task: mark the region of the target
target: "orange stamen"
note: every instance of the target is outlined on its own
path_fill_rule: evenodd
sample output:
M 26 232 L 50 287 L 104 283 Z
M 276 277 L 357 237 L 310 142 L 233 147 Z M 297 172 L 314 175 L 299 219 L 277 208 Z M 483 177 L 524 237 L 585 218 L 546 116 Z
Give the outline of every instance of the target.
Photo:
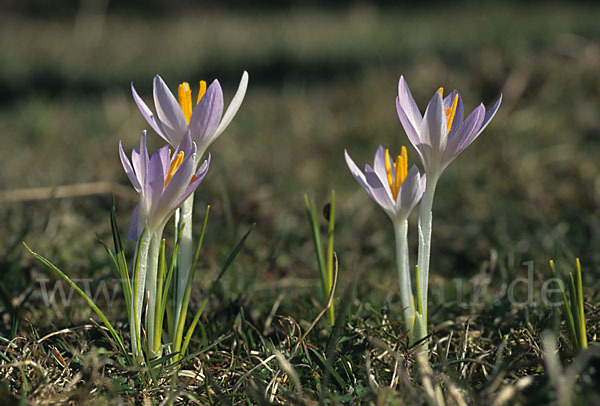
M 406 148 L 403 145 L 400 156 L 399 154 L 395 161 L 395 167 L 393 172 L 392 169 L 392 163 L 390 157 L 389 151 L 390 150 L 386 149 L 385 154 L 385 166 L 387 178 L 394 201 L 396 201 L 401 187 L 407 176 L 407 165 L 408 165 Z
M 187 122 L 189 124 L 192 113 L 191 93 L 191 89 L 188 82 L 184 82 L 179 85 L 178 89 L 178 93 L 179 103 L 181 107 Z
M 164 187 L 166 187 L 172 178 L 175 173 L 182 163 L 184 158 L 184 152 L 180 151 L 175 158 L 171 161 L 171 165 L 170 166 L 169 171 L 165 180 Z
M 447 132 L 448 134 L 450 130 L 456 113 L 457 104 L 458 100 L 458 94 L 457 92 L 453 101 L 451 108 L 446 109 L 447 121 Z
M 408 164 L 407 155 L 407 151 L 405 146 L 403 146 L 401 150 L 401 154 L 403 159 L 403 165 L 402 178 L 401 182 L 403 183 L 407 176 L 407 170 Z
M 385 152 L 385 166 L 388 182 L 393 195 L 394 193 L 394 182 L 392 172 L 389 150 L 390 149 L 386 149 Z M 394 198 L 395 200 L 395 195 Z
M 458 92 L 455 96 L 451 107 L 447 108 L 444 107 L 445 112 L 447 121 L 446 120 L 447 128 L 447 132 L 448 134 L 450 130 L 456 113 L 457 104 L 458 100 Z M 443 98 L 443 87 L 440 87 L 437 91 L 439 92 L 442 98 Z
M 196 104 L 198 104 L 206 92 L 207 87 L 205 81 L 200 81 L 199 91 L 197 100 Z

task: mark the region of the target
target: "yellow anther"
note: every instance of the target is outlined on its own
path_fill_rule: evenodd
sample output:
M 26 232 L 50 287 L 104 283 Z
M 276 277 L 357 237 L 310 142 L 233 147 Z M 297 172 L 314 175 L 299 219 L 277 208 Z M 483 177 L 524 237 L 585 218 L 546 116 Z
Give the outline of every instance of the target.
M 187 122 L 189 124 L 193 111 L 191 89 L 188 82 L 184 82 L 179 85 L 178 90 L 179 103 L 181 107 Z M 200 81 L 199 86 L 199 90 L 196 105 L 198 104 L 206 92 L 207 87 L 205 81 Z
M 456 113 L 458 98 L 458 93 L 457 93 L 454 98 L 453 103 L 451 107 L 446 109 L 447 121 L 447 132 L 448 134 L 450 130 Z
M 401 177 L 402 181 L 401 182 L 403 183 L 407 176 L 408 161 L 407 158 L 407 151 L 405 146 L 403 146 L 401 150 L 401 154 L 403 159 L 402 178 Z
M 403 158 L 399 155 L 398 155 L 395 162 L 395 179 L 393 193 L 394 199 L 396 199 L 402 182 L 402 178 Z
M 190 119 L 192 114 L 191 89 L 188 82 L 184 82 L 179 85 L 178 90 L 179 103 L 181 107 L 187 122 L 189 124 Z
M 396 157 L 395 164 L 395 168 L 392 168 L 392 164 L 388 148 L 385 152 L 385 166 L 387 178 L 394 201 L 396 201 L 401 187 L 407 176 L 407 165 L 408 165 L 406 148 L 402 146 L 401 154 Z
M 394 195 L 394 179 L 393 179 L 391 163 L 390 158 L 389 149 L 385 149 L 385 166 L 388 182 L 393 195 Z
M 184 152 L 180 151 L 177 155 L 171 162 L 170 166 L 169 171 L 165 180 L 164 186 L 166 187 L 172 178 L 174 174 L 180 166 L 182 164 L 184 157 Z
M 198 104 L 204 95 L 206 91 L 207 88 L 206 83 L 205 81 L 200 81 L 199 91 L 197 100 L 196 104 Z
M 444 107 L 445 112 L 447 121 L 446 120 L 447 126 L 447 132 L 448 134 L 450 130 L 456 113 L 457 104 L 458 100 L 458 93 L 457 93 L 454 98 L 453 103 L 451 107 L 447 108 Z M 443 87 L 440 87 L 437 91 L 439 92 L 442 98 L 443 98 L 443 91 L 444 91 Z

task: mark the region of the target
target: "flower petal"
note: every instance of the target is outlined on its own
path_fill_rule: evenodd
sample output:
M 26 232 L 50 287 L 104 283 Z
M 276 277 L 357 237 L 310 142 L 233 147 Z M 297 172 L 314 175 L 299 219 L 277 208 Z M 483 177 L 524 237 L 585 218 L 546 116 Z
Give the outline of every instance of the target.
M 154 79 L 153 93 L 156 110 L 159 118 L 163 124 L 165 129 L 168 133 L 170 140 L 169 142 L 173 145 L 178 144 L 188 127 L 185 116 L 178 102 L 166 84 L 160 76 L 156 75 Z
M 401 187 L 396 204 L 396 211 L 401 218 L 407 218 L 412 210 L 421 199 L 425 190 L 425 175 L 421 177 L 417 168 L 414 164 L 409 171 L 405 180 Z
M 143 191 L 145 184 L 148 162 L 148 153 L 146 145 L 146 130 L 143 130 L 140 141 L 140 148 L 133 148 L 131 162 L 134 169 L 136 173 L 137 178 Z
M 401 76 L 399 80 L 398 88 L 397 109 L 401 109 L 404 113 L 405 117 L 414 129 L 419 129 L 421 122 L 423 119 L 417 105 L 403 76 Z
M 166 146 L 161 148 L 154 154 L 157 154 L 160 161 L 162 165 L 163 180 L 166 180 L 166 177 L 170 169 L 171 161 L 172 163 L 170 152 L 170 147 Z M 173 159 L 176 158 L 174 154 Z
M 195 169 L 195 155 L 186 156 L 178 168 L 165 188 L 155 208 L 154 215 L 162 222 L 166 221 L 175 210 L 177 205 L 190 182 Z
M 175 157 L 179 152 L 183 151 L 184 153 L 184 157 L 190 155 L 195 152 L 194 144 L 192 141 L 190 131 L 188 130 L 183 137 L 180 142 L 177 146 L 177 148 L 174 153 Z
M 445 148 L 447 140 L 446 121 L 446 114 L 445 114 L 443 101 L 440 93 L 436 91 L 429 103 L 425 112 L 423 121 L 420 128 L 420 138 L 422 143 L 431 146 L 433 151 L 443 151 Z
M 344 149 L 345 159 L 348 167 L 351 173 L 359 184 L 370 194 L 369 186 L 368 185 L 364 174 L 357 166 L 349 155 L 346 149 L 345 151 Z
M 193 111 L 190 121 L 189 128 L 193 141 L 197 143 L 200 154 L 204 153 L 210 144 L 215 139 L 214 135 L 223 114 L 224 103 L 222 89 L 217 79 L 209 87 L 200 101 Z
M 444 98 L 444 108 L 451 108 L 454 102 L 454 98 L 458 95 L 457 105 L 452 125 L 450 130 L 456 128 L 462 124 L 464 117 L 464 113 L 462 99 L 460 95 L 456 89 Z
M 195 175 L 195 179 L 191 182 L 189 184 L 180 198 L 178 202 L 176 202 L 175 207 L 179 207 L 196 189 L 206 176 L 210 165 L 211 157 L 210 152 L 207 159 L 200 166 L 198 170 Z
M 485 107 L 481 103 L 467 118 L 464 122 L 460 129 L 459 133 L 460 141 L 458 147 L 461 151 L 470 145 L 481 132 L 481 128 L 485 117 Z
M 169 135 L 164 128 L 162 124 L 156 117 L 143 100 L 138 94 L 134 87 L 133 82 L 131 82 L 131 89 L 134 100 L 139 109 L 143 116 L 151 127 L 167 142 L 172 143 L 172 141 Z
M 228 107 L 220 123 L 213 136 L 213 140 L 220 136 L 222 132 L 226 129 L 231 122 L 235 116 L 244 99 L 248 84 L 249 76 L 248 78 L 248 73 L 244 71 L 239 85 L 237 90 Z
M 472 143 L 478 134 L 485 115 L 485 108 L 481 104 L 467 117 L 460 127 L 451 133 L 446 148 L 443 155 L 441 167 L 442 171 L 446 167 L 465 149 Z
M 501 95 L 494 105 L 486 113 L 483 103 L 473 111 L 469 117 L 473 116 L 472 118 L 472 122 L 462 127 L 460 131 L 463 133 L 462 140 L 458 146 L 458 150 L 454 157 L 455 157 L 466 148 L 482 133 L 496 113 L 502 101 L 502 97 Z
M 155 208 L 163 192 L 165 179 L 163 160 L 161 155 L 168 154 L 168 146 L 164 146 L 153 154 L 150 159 L 148 165 L 148 172 L 145 181 L 145 202 L 148 209 L 150 219 L 148 219 L 149 226 L 155 226 L 159 224 L 154 217 Z
M 384 147 L 380 145 L 377 150 L 375 155 L 373 168 L 378 177 L 380 178 L 381 182 L 385 184 L 387 181 L 387 172 L 385 166 L 385 151 Z M 392 168 L 392 173 L 394 173 L 396 169 Z M 390 163 L 393 165 L 393 162 Z
M 141 235 L 143 231 L 143 227 L 144 226 L 140 227 L 140 218 L 139 214 L 140 208 L 140 203 L 135 208 L 133 212 L 130 224 L 128 235 L 129 240 L 133 241 L 137 241 Z
M 479 131 L 480 132 L 482 132 L 487 126 L 491 120 L 495 115 L 502 101 L 502 95 L 500 95 L 500 96 L 496 102 L 486 113 L 481 127 Z
M 142 189 L 141 185 L 135 173 L 131 164 L 124 151 L 122 146 L 122 142 L 120 140 L 119 145 L 119 151 L 121 162 L 126 174 L 135 190 L 139 193 L 141 193 Z
M 369 187 L 368 191 L 372 198 L 391 216 L 395 216 L 395 205 L 388 190 L 390 186 L 386 187 L 382 182 L 373 169 L 367 163 L 365 166 L 365 178 Z
M 418 129 L 420 129 L 420 121 L 419 123 L 419 127 L 415 127 L 406 114 L 405 110 L 403 110 L 400 104 L 398 96 L 396 99 L 396 107 L 397 113 L 404 130 L 412 145 L 415 147 L 422 143 L 419 136 Z

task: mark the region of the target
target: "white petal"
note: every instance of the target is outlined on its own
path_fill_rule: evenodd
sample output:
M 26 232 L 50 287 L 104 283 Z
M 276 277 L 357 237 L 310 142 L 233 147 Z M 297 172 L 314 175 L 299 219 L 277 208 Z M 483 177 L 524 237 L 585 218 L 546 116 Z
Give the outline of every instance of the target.
M 248 84 L 248 73 L 244 71 L 238 88 L 234 96 L 222 118 L 221 122 L 217 128 L 213 137 L 213 141 L 215 139 L 226 129 L 233 119 L 242 103 L 245 96 Z
M 159 119 L 160 119 L 173 142 L 178 144 L 188 127 L 186 119 L 182 109 L 177 100 L 161 77 L 157 74 L 154 80 L 153 94 L 155 105 Z

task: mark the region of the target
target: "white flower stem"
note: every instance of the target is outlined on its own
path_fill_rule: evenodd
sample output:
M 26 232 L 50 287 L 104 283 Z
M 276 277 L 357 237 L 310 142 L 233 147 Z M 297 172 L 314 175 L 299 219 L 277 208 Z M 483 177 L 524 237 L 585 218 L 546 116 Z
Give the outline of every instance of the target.
M 401 220 L 393 221 L 395 234 L 397 268 L 400 288 L 400 293 L 405 322 L 410 332 L 411 331 L 415 313 L 414 312 L 413 296 L 412 293 L 408 252 L 407 236 L 408 228 L 407 219 Z
M 130 320 L 129 318 L 131 339 L 132 351 L 134 355 L 134 358 L 138 359 L 142 355 L 139 349 L 138 339 L 139 337 L 139 327 L 141 323 L 141 315 L 139 318 L 137 316 L 139 307 L 138 304 L 138 300 L 139 294 L 138 289 L 133 278 L 134 274 L 130 282 L 133 286 L 132 292 L 133 294 L 130 304 Z M 140 252 L 138 252 L 138 247 L 137 245 L 134 257 L 134 262 L 133 266 L 135 269 L 135 259 L 137 259 Z M 143 280 L 145 284 L 145 276 L 142 280 Z M 141 290 L 143 293 L 143 286 Z M 138 324 L 138 319 L 140 321 Z
M 184 297 L 187 282 L 193 259 L 194 251 L 192 236 L 192 216 L 194 200 L 193 192 L 184 202 L 180 208 L 179 227 L 185 224 L 182 234 L 179 248 L 177 272 L 175 280 L 175 296 L 176 300 L 174 312 L 174 321 L 173 326 L 177 326 L 179 321 L 181 309 Z
M 420 290 L 422 302 L 421 307 L 423 311 L 422 315 L 425 323 L 424 330 L 426 332 L 427 313 L 428 281 L 430 258 L 432 227 L 432 208 L 436 185 L 438 180 L 438 176 L 427 177 L 426 189 L 420 204 L 420 210 L 418 227 L 419 232 L 418 266 Z
M 154 351 L 156 346 L 155 339 L 156 333 L 155 328 L 157 297 L 157 281 L 161 239 L 164 226 L 163 225 L 149 234 L 149 251 L 147 257 L 146 286 L 146 290 L 148 293 L 148 310 L 146 316 L 146 331 L 148 339 L 148 345 L 149 353 L 153 356 L 157 355 Z
M 141 330 L 141 321 L 143 305 L 145 297 L 146 284 L 148 264 L 148 257 L 151 239 L 152 239 L 150 233 L 146 231 L 142 236 L 143 240 L 139 246 L 139 250 L 136 251 L 136 261 L 139 261 L 139 267 L 131 282 L 132 284 L 132 290 L 134 293 L 134 312 L 136 320 L 131 329 L 132 337 L 135 337 L 136 344 L 134 350 L 134 354 L 142 355 L 141 348 L 140 349 L 141 343 L 137 341 L 138 337 L 141 341 L 142 328 Z

